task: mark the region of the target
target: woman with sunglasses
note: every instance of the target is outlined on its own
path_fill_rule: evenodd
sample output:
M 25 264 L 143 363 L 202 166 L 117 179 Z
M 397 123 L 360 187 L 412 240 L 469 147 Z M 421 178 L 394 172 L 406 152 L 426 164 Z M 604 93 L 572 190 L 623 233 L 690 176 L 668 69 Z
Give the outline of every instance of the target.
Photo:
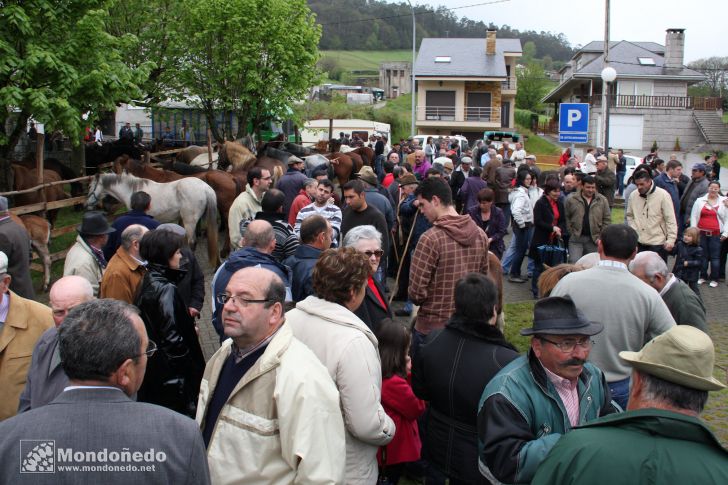
M 392 318 L 392 312 L 382 287 L 373 276 L 369 276 L 364 300 L 354 312 L 372 331 L 376 333 L 383 318 Z M 370 225 L 362 225 L 351 229 L 344 238 L 343 247 L 351 247 L 366 256 L 372 269 L 372 275 L 375 274 L 380 264 L 383 253 L 381 242 L 382 234 Z
M 134 304 L 138 307 L 150 339 L 157 344 L 159 351 L 149 358 L 143 383 L 138 392 L 138 401 L 160 405 L 191 417 L 195 416 L 199 388 L 205 366 L 205 361 L 196 332 L 194 321 L 176 286 L 187 271 L 180 270 L 182 238 L 171 231 L 155 230 L 145 234 L 140 241 L 140 255 L 148 264 L 146 273 L 138 289 Z

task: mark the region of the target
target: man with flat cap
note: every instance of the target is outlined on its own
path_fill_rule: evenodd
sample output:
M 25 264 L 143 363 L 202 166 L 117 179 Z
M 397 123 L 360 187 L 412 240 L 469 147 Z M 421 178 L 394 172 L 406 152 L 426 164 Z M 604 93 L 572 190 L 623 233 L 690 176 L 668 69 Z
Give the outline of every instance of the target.
M 108 241 L 109 234 L 115 232 L 114 228 L 109 225 L 104 215 L 97 211 L 88 211 L 83 215 L 82 222 L 77 228 L 79 234 L 74 245 L 70 249 L 65 259 L 63 276 L 78 275 L 87 279 L 93 288 L 94 296 L 98 297 L 100 284 L 107 262 L 102 249 Z
M 553 449 L 537 472 L 533 484 L 563 484 L 572 482 L 595 484 L 724 484 L 728 483 L 728 452 L 698 417 L 707 402 L 708 392 L 724 389 L 725 385 L 713 377 L 715 347 L 709 336 L 695 327 L 679 324 L 649 342 L 638 352 L 620 351 L 619 356 L 632 367 L 632 382 L 627 413 L 610 416 L 585 425 L 563 437 Z
M 550 297 L 538 301 L 534 308 L 533 327 L 521 330 L 521 334 L 532 336 L 531 347 L 527 354 L 513 361 L 501 370 L 486 386 L 480 401 L 477 430 L 479 443 L 479 470 L 484 477 L 494 483 L 529 483 L 541 462 L 561 436 L 577 426 L 619 410 L 612 401 L 605 377 L 601 370 L 587 361 L 593 343 L 590 337 L 603 331 L 603 324 L 588 321 L 569 297 Z

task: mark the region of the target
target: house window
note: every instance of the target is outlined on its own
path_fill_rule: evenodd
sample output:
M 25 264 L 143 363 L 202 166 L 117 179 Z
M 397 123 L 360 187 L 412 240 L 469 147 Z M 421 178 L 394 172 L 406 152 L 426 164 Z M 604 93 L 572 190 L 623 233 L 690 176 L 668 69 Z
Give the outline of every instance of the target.
M 470 92 L 467 94 L 466 121 L 490 121 L 493 113 L 493 110 L 491 106 L 491 93 L 483 92 Z
M 426 120 L 444 120 L 451 121 L 455 120 L 455 107 L 456 91 L 426 91 L 426 101 L 425 116 Z
M 449 56 L 437 56 L 435 59 L 435 63 L 450 63 L 451 61 L 451 57 Z
M 653 91 L 653 81 L 648 81 L 622 80 L 617 83 L 618 94 L 616 102 L 617 106 L 651 107 L 651 98 Z
M 647 66 L 655 66 L 656 64 L 654 58 L 650 57 L 638 57 L 638 60 L 639 64 Z

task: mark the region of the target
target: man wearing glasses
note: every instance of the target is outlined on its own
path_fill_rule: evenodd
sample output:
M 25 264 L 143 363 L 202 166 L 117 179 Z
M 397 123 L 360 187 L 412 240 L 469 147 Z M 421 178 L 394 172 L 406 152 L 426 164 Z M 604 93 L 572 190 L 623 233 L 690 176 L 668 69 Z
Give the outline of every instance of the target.
M 0 423 L 0 452 L 3 459 L 0 469 L 0 483 L 26 484 L 99 483 L 110 485 L 136 483 L 193 483 L 203 485 L 210 484 L 208 469 L 202 437 L 194 421 L 176 412 L 154 405 L 136 402 L 131 398 L 139 389 L 143 381 L 148 360 L 156 350 L 156 345 L 148 339 L 144 324 L 135 307 L 117 300 L 102 299 L 80 303 L 69 312 L 58 331 L 58 344 L 63 369 L 69 380 L 68 384 L 50 404 L 24 413 Z
M 325 484 L 343 483 L 345 458 L 344 426 L 336 387 L 326 369 L 310 349 L 294 337 L 290 324 L 285 324 L 284 302 L 286 290 L 280 278 L 270 270 L 258 267 L 248 267 L 239 270 L 232 275 L 223 293 L 216 295 L 217 304 L 222 306 L 222 321 L 227 339 L 207 364 L 201 385 L 196 418 L 201 428 L 207 452 L 211 476 L 214 483 L 310 483 Z
M 262 211 L 262 199 L 265 192 L 270 188 L 272 181 L 272 177 L 269 170 L 258 167 L 254 167 L 247 172 L 247 186 L 245 191 L 239 194 L 233 202 L 228 213 L 228 228 L 231 244 L 233 249 L 237 249 L 241 247 L 240 222 L 246 220 L 253 219 L 258 212 Z
M 521 334 L 532 336 L 531 347 L 527 354 L 513 361 L 500 371 L 486 386 L 481 399 L 478 416 L 479 466 L 481 474 L 493 483 L 529 483 L 540 463 L 561 436 L 575 427 L 605 415 L 616 412 L 605 377 L 601 370 L 587 361 L 593 344 L 591 337 L 603 331 L 603 324 L 588 321 L 568 297 L 550 297 L 538 301 L 534 308 L 533 327 L 521 330 Z

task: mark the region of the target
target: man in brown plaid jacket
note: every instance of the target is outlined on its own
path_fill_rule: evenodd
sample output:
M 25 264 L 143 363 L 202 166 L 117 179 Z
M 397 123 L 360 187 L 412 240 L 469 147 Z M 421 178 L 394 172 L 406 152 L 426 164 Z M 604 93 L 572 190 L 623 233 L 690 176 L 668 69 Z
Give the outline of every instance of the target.
M 443 327 L 454 311 L 454 293 L 455 283 L 466 274 L 473 272 L 488 274 L 488 250 L 489 242 L 487 236 L 473 221 L 468 215 L 458 215 L 453 205 L 452 193 L 447 183 L 442 178 L 428 178 L 423 181 L 416 191 L 418 207 L 424 216 L 432 223 L 433 227 L 425 232 L 420 239 L 413 253 L 410 274 L 409 298 L 416 304 L 420 306 L 413 333 L 412 349 L 414 353 L 430 331 Z

